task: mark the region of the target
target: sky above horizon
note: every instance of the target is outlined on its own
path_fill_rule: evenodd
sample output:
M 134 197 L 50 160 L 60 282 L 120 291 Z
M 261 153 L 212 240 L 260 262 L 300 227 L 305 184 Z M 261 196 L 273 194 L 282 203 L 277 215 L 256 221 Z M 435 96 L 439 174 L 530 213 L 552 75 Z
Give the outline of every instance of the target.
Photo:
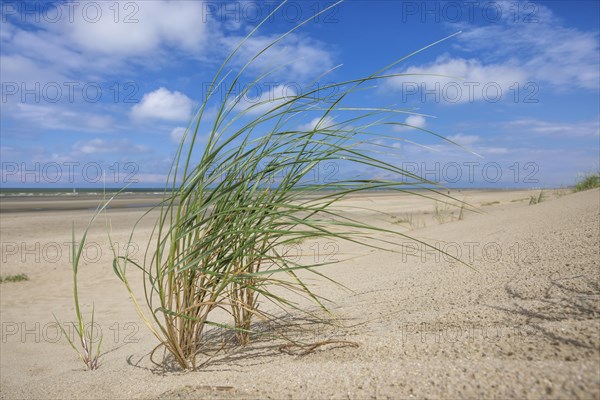
M 478 2 L 346 1 L 327 10 L 334 3 L 318 1 L 263 2 L 241 1 L 234 2 L 149 0 L 145 1 L 82 1 L 74 2 L 2 1 L 0 68 L 2 89 L 1 138 L 2 187 L 99 187 L 103 169 L 108 186 L 119 187 L 134 181 L 137 187 L 163 187 L 176 148 L 219 66 L 240 41 L 278 6 L 282 6 L 244 43 L 228 68 L 235 73 L 244 63 L 278 36 L 307 19 L 314 18 L 260 56 L 249 67 L 236 93 L 264 71 L 278 67 L 247 94 L 243 102 L 248 106 L 267 99 L 303 92 L 327 70 L 319 85 L 360 78 L 449 35 L 462 32 L 395 65 L 389 72 L 410 74 L 378 81 L 377 86 L 356 95 L 352 101 L 364 107 L 400 107 L 411 112 L 398 117 L 400 122 L 435 132 L 463 146 L 459 147 L 416 129 L 390 125 L 385 133 L 408 141 L 384 143 L 396 149 L 388 160 L 426 178 L 454 187 L 554 187 L 573 184 L 579 175 L 598 171 L 600 164 L 600 98 L 599 1 L 482 1 Z M 388 178 L 366 168 L 347 170 L 344 165 L 325 165 L 321 174 L 339 177 Z M 210 130 L 200 127 L 198 148 L 202 147 Z M 309 115 L 300 127 L 310 127 L 316 123 Z

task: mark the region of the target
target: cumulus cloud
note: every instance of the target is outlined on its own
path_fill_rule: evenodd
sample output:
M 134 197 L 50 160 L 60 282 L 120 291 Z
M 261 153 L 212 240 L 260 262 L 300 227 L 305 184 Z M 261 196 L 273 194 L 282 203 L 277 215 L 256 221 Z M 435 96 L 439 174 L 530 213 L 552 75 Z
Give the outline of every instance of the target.
M 426 121 L 424 117 L 419 115 L 411 115 L 406 118 L 405 123 L 408 125 L 419 128 L 424 128 L 426 124 Z
M 140 102 L 134 106 L 131 111 L 131 116 L 135 119 L 159 119 L 173 121 L 187 121 L 191 116 L 193 104 L 192 100 L 183 93 L 176 91 L 172 92 L 162 87 L 155 91 L 145 94 Z
M 404 122 L 407 126 L 397 125 L 393 126 L 395 131 L 401 131 L 414 130 L 414 128 L 425 128 L 427 122 L 425 117 L 421 115 L 409 115 Z

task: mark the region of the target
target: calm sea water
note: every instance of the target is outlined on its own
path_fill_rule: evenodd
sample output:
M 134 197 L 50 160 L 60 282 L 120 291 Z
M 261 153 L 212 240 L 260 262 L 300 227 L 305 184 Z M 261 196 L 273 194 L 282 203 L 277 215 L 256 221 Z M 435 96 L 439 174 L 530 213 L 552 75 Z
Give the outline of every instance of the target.
M 103 195 L 101 194 L 111 195 L 118 192 L 121 189 L 106 188 L 106 190 L 99 188 L 24 188 L 0 188 L 0 197 L 23 197 L 46 196 L 58 196 Z M 164 193 L 164 188 L 128 188 L 119 195 L 160 195 Z

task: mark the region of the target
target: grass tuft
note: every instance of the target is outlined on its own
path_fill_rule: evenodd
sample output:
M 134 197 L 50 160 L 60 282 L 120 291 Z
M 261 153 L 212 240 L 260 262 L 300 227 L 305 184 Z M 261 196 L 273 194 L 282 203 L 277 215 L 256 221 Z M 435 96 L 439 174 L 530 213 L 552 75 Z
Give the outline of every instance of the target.
M 277 70 L 268 70 L 258 77 L 247 78 L 248 68 L 265 51 L 311 19 L 308 19 L 279 37 L 258 52 L 239 70 L 229 62 L 264 21 L 249 33 L 218 70 L 175 155 L 163 201 L 157 209 L 159 214 L 142 263 L 115 253 L 113 269 L 126 288 L 141 318 L 159 342 L 150 357 L 163 347 L 171 359 L 183 369 L 195 369 L 204 365 L 225 345 L 215 351 L 204 339 L 208 327 L 223 328 L 233 333 L 237 345 L 246 346 L 257 332 L 253 328 L 255 322 L 274 327 L 283 326 L 283 318 L 262 308 L 263 303 L 273 304 L 284 316 L 294 312 L 316 315 L 299 306 L 295 299 L 302 297 L 310 300 L 326 315 L 332 316 L 327 300 L 315 293 L 303 276 L 311 274 L 323 278 L 318 268 L 339 261 L 321 259 L 302 263 L 281 253 L 282 246 L 298 239 L 345 241 L 391 252 L 389 245 L 408 238 L 404 234 L 357 220 L 343 210 L 340 201 L 349 195 L 368 190 L 383 189 L 410 193 L 430 199 L 435 190 L 411 191 L 415 186 L 438 186 L 403 169 L 381 157 L 382 148 L 393 152 L 395 144 L 373 146 L 380 139 L 397 143 L 401 139 L 390 135 L 395 126 L 405 126 L 404 119 L 412 110 L 392 107 L 359 107 L 353 94 L 375 88 L 380 81 L 401 75 L 388 72 L 406 56 L 363 78 L 323 85 L 309 85 L 298 94 L 264 101 L 245 108 L 241 102 L 246 94 Z M 323 164 L 336 165 L 348 171 L 366 167 L 392 179 L 361 179 L 357 177 L 314 179 L 314 170 Z M 128 266 L 142 271 L 145 304 L 139 303 L 128 278 Z M 298 343 L 283 331 L 275 329 L 275 336 L 289 342 L 290 347 L 310 349 L 321 344 Z M 241 93 L 234 94 L 239 82 L 246 79 L 250 82 Z M 220 84 L 226 85 L 227 97 L 218 99 Z M 209 132 L 208 138 L 200 142 L 199 132 Z M 444 140 L 435 133 L 414 127 Z M 306 120 L 318 122 L 307 127 Z M 435 250 L 434 246 L 412 239 Z
M 405 213 L 400 216 L 393 216 L 392 219 L 393 219 L 392 223 L 400 225 L 401 224 L 407 224 L 412 225 L 413 223 L 413 214 L 411 213 Z
M 441 224 L 447 223 L 453 219 L 453 213 L 449 205 L 445 203 L 444 204 L 440 204 L 436 203 L 434 211 L 434 216 L 440 225 Z
M 574 192 L 577 192 L 596 188 L 600 188 L 600 174 L 588 174 L 579 179 L 574 188 Z
M 400 216 L 391 216 L 392 220 L 391 223 L 397 225 L 408 225 L 410 230 L 416 230 L 422 228 L 426 226 L 425 222 L 420 219 L 416 219 L 413 213 L 405 213 Z
M 532 195 L 530 197 L 529 205 L 533 205 L 541 203 L 544 199 L 544 195 L 543 190 L 541 190 L 538 196 Z
M 0 283 L 8 283 L 25 281 L 29 280 L 28 276 L 25 274 L 13 274 L 15 275 L 0 276 Z
M 493 201 L 489 202 L 485 202 L 480 205 L 484 206 L 489 206 L 497 204 L 500 204 L 500 201 Z

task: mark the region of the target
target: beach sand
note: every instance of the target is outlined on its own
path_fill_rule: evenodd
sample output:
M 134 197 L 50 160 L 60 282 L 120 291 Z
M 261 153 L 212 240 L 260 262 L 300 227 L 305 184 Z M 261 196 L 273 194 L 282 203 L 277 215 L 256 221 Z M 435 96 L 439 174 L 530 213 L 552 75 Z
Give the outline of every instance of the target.
M 218 354 L 205 367 L 191 373 L 153 364 L 147 355 L 158 343 L 138 317 L 123 285 L 113 273 L 104 219 L 100 217 L 90 232 L 79 274 L 81 306 L 88 320 L 94 303 L 97 323 L 103 334 L 101 368 L 88 372 L 57 329 L 52 313 L 62 322 L 74 319 L 70 255 L 71 223 L 81 235 L 96 203 L 92 200 L 76 206 L 44 204 L 39 212 L 30 204 L 19 210 L 19 199 L 2 199 L 1 229 L 2 245 L 2 275 L 27 273 L 29 281 L 0 284 L 2 335 L 0 354 L 0 395 L 2 399 L 61 398 L 104 399 L 291 398 L 447 398 L 600 399 L 600 191 L 596 189 L 584 192 L 547 191 L 544 202 L 529 206 L 529 198 L 540 191 L 454 191 L 450 194 L 477 207 L 481 213 L 467 212 L 415 196 L 379 193 L 350 197 L 343 205 L 363 207 L 347 211 L 352 217 L 416 237 L 464 260 L 470 267 L 403 239 L 404 248 L 392 252 L 370 249 L 355 244 L 322 242 L 300 244 L 301 256 L 344 260 L 321 270 L 351 290 L 309 275 L 313 290 L 327 298 L 338 324 L 326 324 L 308 320 L 298 313 L 287 316 L 289 334 L 306 342 L 344 340 L 357 345 L 336 344 L 324 345 L 303 356 L 281 352 L 282 341 L 261 338 L 245 348 L 232 348 Z M 109 211 L 113 238 L 123 248 L 133 224 L 146 210 L 124 206 Z M 153 222 L 151 214 L 138 228 L 131 252 L 140 259 Z M 131 270 L 137 293 L 142 295 L 139 274 Z

